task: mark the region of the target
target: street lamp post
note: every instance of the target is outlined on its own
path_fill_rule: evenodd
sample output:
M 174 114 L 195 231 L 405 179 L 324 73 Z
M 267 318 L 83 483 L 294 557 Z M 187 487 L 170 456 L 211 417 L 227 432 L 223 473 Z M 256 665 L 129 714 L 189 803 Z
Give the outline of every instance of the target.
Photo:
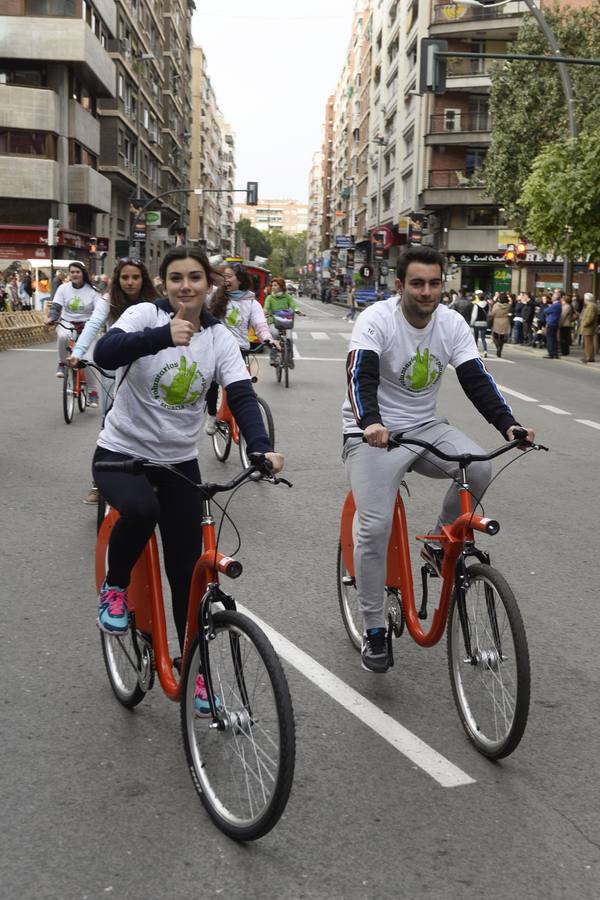
M 375 227 L 378 228 L 380 223 L 381 197 L 382 179 L 381 169 L 383 148 L 387 145 L 387 138 L 382 135 L 376 135 L 372 141 L 378 146 L 378 173 L 376 207 L 376 220 Z M 379 289 L 380 279 L 381 261 L 377 259 L 376 272 L 376 289 Z

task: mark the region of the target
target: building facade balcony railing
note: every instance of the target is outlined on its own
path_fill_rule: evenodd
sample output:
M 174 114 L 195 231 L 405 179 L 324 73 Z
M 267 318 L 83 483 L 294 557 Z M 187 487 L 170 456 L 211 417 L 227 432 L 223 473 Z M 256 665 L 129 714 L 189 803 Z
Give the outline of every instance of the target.
M 483 177 L 480 170 L 470 171 L 466 169 L 441 169 L 439 170 L 430 170 L 428 178 L 428 188 L 433 189 L 481 188 L 483 185 Z
M 476 113 L 474 114 L 463 112 L 459 110 L 453 110 L 438 114 L 433 114 L 430 118 L 430 134 L 442 134 L 476 132 L 489 132 L 491 129 L 491 117 L 489 113 Z
M 434 7 L 433 12 L 432 24 L 450 24 L 511 18 L 524 15 L 528 10 L 524 0 L 515 0 L 503 7 L 469 7 L 463 6 L 459 3 L 441 2 Z

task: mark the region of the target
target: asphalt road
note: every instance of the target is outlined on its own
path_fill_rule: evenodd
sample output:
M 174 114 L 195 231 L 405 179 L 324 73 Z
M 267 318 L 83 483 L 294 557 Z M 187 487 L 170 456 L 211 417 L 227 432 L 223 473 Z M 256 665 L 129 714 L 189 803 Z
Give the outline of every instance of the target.
M 346 637 L 336 605 L 335 560 L 340 508 L 347 488 L 340 458 L 339 407 L 344 393 L 346 344 L 351 328 L 339 309 L 303 300 L 309 318 L 297 320 L 297 361 L 289 390 L 277 384 L 266 359 L 260 361 L 259 393 L 271 404 L 292 490 L 255 484 L 238 494 L 232 510 L 243 539 L 244 576 L 233 585 L 235 597 L 291 644 L 283 644 L 297 722 L 297 771 L 290 802 L 276 830 L 256 844 L 240 847 L 218 832 L 204 813 L 186 769 L 177 710 L 156 688 L 133 713 L 127 712 L 114 700 L 105 676 L 96 626 L 93 574 L 95 510 L 82 504 L 101 415 L 90 409 L 67 428 L 63 420 L 51 346 L 0 353 L 2 444 L 0 453 L 2 581 L 2 727 L 0 896 L 9 900 L 68 900 L 214 897 L 241 898 L 452 898 L 481 893 L 488 898 L 596 898 L 600 895 L 598 641 L 600 630 L 597 521 L 599 509 L 600 371 L 566 360 L 551 362 L 509 346 L 502 361 L 487 360 L 522 423 L 532 427 L 552 452 L 526 455 L 503 473 L 490 491 L 486 510 L 502 523 L 499 536 L 481 540 L 517 594 L 528 632 L 532 669 L 532 703 L 527 733 L 513 756 L 497 765 L 484 760 L 465 739 L 450 694 L 444 641 L 433 650 L 420 649 L 405 636 L 396 645 L 396 666 L 385 678 L 366 674 Z M 342 706 L 339 681 L 317 684 L 323 668 L 373 703 L 391 729 L 400 725 L 421 741 L 411 759 L 360 718 L 360 702 Z M 446 374 L 439 411 L 490 449 L 502 442 L 465 398 L 452 372 Z M 445 487 L 441 483 L 410 475 L 407 508 L 411 533 L 430 527 Z M 199 447 L 204 478 L 229 478 L 240 465 L 234 451 L 225 466 L 217 463 L 205 438 Z M 429 747 L 465 777 L 457 787 L 443 787 L 431 774 Z M 223 547 L 234 550 L 233 536 L 226 531 Z

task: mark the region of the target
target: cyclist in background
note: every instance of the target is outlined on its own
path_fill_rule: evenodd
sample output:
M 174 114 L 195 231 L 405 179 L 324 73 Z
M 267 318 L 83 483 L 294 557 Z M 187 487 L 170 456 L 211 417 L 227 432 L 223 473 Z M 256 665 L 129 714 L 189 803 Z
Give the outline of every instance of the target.
M 98 334 L 106 323 L 113 324 L 129 306 L 145 301 L 151 302 L 157 298 L 158 294 L 142 261 L 135 258 L 123 258 L 117 263 L 110 282 L 109 289 L 97 303 L 93 314 L 87 322 L 75 345 L 71 355 L 66 361 L 69 366 L 76 367 L 89 350 Z M 97 504 L 99 491 L 93 483 L 83 501 L 87 504 Z M 107 378 L 103 383 L 103 409 L 106 410 L 113 385 Z
M 69 267 L 69 281 L 62 284 L 57 288 L 51 303 L 46 325 L 53 326 L 64 324 L 66 328 L 60 328 L 58 336 L 58 353 L 59 361 L 56 373 L 56 377 L 63 378 L 67 357 L 67 344 L 70 338 L 70 333 L 66 327 L 73 326 L 80 335 L 85 324 L 89 320 L 101 298 L 92 286 L 88 272 L 85 266 L 79 262 L 70 262 Z M 98 407 L 98 396 L 97 391 L 90 391 L 88 401 L 90 407 Z
M 107 574 L 98 599 L 98 627 L 111 634 L 122 634 L 128 630 L 127 591 L 133 567 L 158 523 L 161 534 L 165 567 L 172 594 L 173 613 L 181 648 L 184 642 L 190 582 L 195 563 L 201 552 L 202 499 L 180 477 L 162 468 L 151 469 L 136 477 L 124 473 L 97 471 L 96 462 L 140 458 L 171 466 L 197 484 L 200 480 L 197 443 L 202 424 L 206 390 L 214 379 L 227 388 L 229 403 L 251 452 L 264 452 L 277 473 L 283 468 L 283 457 L 270 446 L 252 384 L 235 339 L 227 329 L 204 309 L 206 296 L 214 275 L 205 252 L 197 247 L 178 246 L 168 250 L 159 267 L 168 298 L 155 303 L 141 302 L 127 309 L 96 345 L 94 360 L 99 366 L 117 370 L 118 389 L 98 439 L 93 466 L 94 480 L 109 504 L 121 514 L 110 535 Z M 203 684 L 197 684 L 197 706 L 207 698 Z
M 470 439 L 435 413 L 441 378 L 448 364 L 454 366 L 462 389 L 481 414 L 508 440 L 513 439 L 513 429 L 519 425 L 480 358 L 471 330 L 465 319 L 440 303 L 446 259 L 431 247 L 417 247 L 406 250 L 398 262 L 396 288 L 400 294 L 366 308 L 354 325 L 347 362 L 348 392 L 343 407 L 344 461 L 357 509 L 359 527 L 355 540 L 354 557 L 357 592 L 364 623 L 361 659 L 363 668 L 376 673 L 386 672 L 390 667 L 384 617 L 384 594 L 387 549 L 396 495 L 408 468 L 433 478 L 455 478 L 460 474 L 456 463 L 443 462 L 421 448 L 406 446 L 384 453 L 391 432 L 422 439 L 451 454 L 484 452 Z M 490 481 L 491 463 L 475 461 L 469 468 L 470 487 L 475 497 L 480 497 Z M 435 530 L 452 521 L 461 511 L 456 483 L 450 484 Z M 424 558 L 440 572 L 441 550 L 428 542 L 423 549 Z M 529 441 L 534 439 L 533 430 L 528 430 Z
M 286 281 L 281 277 L 274 277 L 271 282 L 270 289 L 270 294 L 265 298 L 264 311 L 270 330 L 271 335 L 276 342 L 278 336 L 278 332 L 273 323 L 273 314 L 285 310 L 291 310 L 295 313 L 301 316 L 306 315 L 301 310 L 296 301 L 286 290 Z M 270 365 L 277 366 L 277 348 L 272 345 L 270 353 Z M 289 361 L 290 368 L 294 368 L 293 353 Z
M 267 324 L 263 309 L 252 290 L 253 283 L 250 275 L 245 267 L 238 263 L 226 266 L 223 272 L 223 283 L 211 296 L 209 311 L 217 319 L 225 324 L 235 339 L 241 351 L 250 350 L 249 329 L 252 328 L 260 342 L 271 343 L 271 333 Z M 207 414 L 204 431 L 210 436 L 216 432 L 216 420 L 218 389 L 217 383 L 213 383 L 206 395 Z

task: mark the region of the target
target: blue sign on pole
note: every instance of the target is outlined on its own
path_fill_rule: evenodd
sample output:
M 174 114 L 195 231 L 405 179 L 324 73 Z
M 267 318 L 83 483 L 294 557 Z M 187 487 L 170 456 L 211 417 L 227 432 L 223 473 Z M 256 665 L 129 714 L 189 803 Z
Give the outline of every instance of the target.
M 335 235 L 335 246 L 339 248 L 350 249 L 354 248 L 354 243 L 352 235 Z

